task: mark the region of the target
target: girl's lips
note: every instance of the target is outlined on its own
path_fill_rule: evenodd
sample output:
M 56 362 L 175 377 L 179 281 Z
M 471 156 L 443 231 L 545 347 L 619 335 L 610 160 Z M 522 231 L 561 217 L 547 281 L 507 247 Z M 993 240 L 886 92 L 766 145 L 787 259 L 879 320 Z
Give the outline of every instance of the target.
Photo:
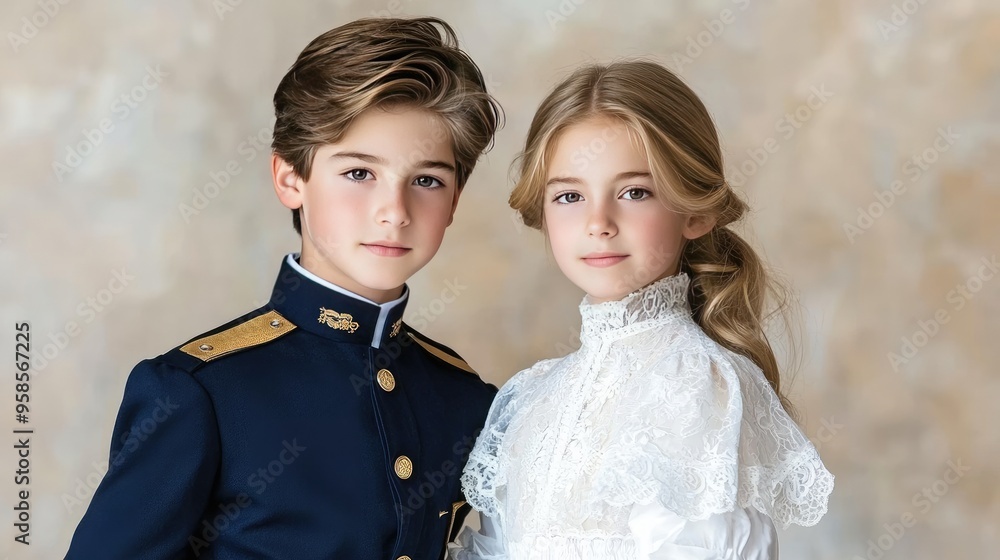
M 602 256 L 586 257 L 582 258 L 584 263 L 592 267 L 601 268 L 609 267 L 619 263 L 626 259 L 629 255 L 612 255 L 610 256 Z
M 392 257 L 399 257 L 407 254 L 412 249 L 403 247 L 397 247 L 375 244 L 362 244 L 365 248 L 377 256 Z

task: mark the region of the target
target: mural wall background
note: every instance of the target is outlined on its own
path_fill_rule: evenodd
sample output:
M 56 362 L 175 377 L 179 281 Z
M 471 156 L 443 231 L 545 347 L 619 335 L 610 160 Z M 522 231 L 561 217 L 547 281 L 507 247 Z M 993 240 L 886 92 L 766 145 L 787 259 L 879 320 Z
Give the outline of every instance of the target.
M 786 0 L 460 2 L 456 0 L 269 2 L 190 0 L 145 3 L 20 0 L 0 7 L 0 170 L 0 340 L 12 358 L 15 323 L 30 322 L 37 359 L 31 385 L 31 546 L 15 543 L 15 391 L 10 360 L 0 386 L 0 559 L 61 558 L 104 470 L 113 422 L 128 371 L 138 362 L 266 302 L 281 257 L 299 246 L 288 215 L 271 191 L 268 163 L 273 88 L 300 50 L 317 34 L 354 18 L 375 15 L 438 15 L 452 23 L 506 110 L 507 124 L 473 176 L 438 257 L 413 280 L 408 319 L 423 318 L 426 333 L 458 350 L 486 379 L 498 384 L 536 360 L 568 352 L 577 345 L 579 291 L 560 275 L 537 232 L 521 227 L 506 205 L 509 164 L 521 144 L 534 109 L 551 86 L 578 64 L 644 55 L 677 70 L 711 108 L 724 140 L 730 179 L 754 206 L 745 232 L 797 291 L 803 326 L 801 366 L 787 385 L 808 431 L 837 480 L 828 516 L 815 528 L 781 532 L 783 559 L 987 558 L 1000 548 L 1000 439 L 995 432 L 1000 394 L 1000 262 L 1000 163 L 1000 6 L 990 0 L 797 2 Z

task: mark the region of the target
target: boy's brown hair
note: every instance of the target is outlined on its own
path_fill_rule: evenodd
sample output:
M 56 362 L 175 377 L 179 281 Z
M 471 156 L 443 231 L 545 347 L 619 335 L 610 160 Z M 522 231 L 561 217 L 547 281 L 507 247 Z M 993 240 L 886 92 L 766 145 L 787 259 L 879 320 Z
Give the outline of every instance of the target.
M 456 34 L 448 24 L 437 18 L 426 17 L 410 19 L 360 19 L 328 31 L 316 38 L 303 50 L 277 87 L 273 98 L 276 119 L 271 147 L 274 153 L 290 164 L 299 177 L 308 181 L 315 152 L 322 145 L 337 142 L 346 132 L 355 118 L 369 108 L 403 106 L 428 110 L 440 116 L 451 136 L 458 188 L 463 188 L 479 157 L 491 144 L 502 117 L 501 109 L 487 91 L 481 71 L 469 56 L 459 48 Z M 293 210 L 293 227 L 301 235 L 300 211 Z

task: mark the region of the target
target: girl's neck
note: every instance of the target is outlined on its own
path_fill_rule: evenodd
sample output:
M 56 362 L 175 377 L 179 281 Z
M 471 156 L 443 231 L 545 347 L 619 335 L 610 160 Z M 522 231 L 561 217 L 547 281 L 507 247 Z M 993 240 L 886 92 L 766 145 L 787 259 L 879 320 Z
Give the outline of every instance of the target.
M 581 339 L 583 343 L 620 338 L 653 327 L 679 317 L 690 317 L 691 311 L 687 296 L 690 280 L 686 273 L 681 272 L 658 280 L 617 300 L 592 303 L 587 295 L 579 305 L 582 318 Z

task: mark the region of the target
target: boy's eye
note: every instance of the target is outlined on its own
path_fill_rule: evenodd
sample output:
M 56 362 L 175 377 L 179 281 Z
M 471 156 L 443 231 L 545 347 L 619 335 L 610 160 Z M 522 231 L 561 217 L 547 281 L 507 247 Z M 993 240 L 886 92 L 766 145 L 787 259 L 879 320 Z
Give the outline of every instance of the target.
M 370 173 L 367 169 L 353 169 L 349 171 L 345 174 L 350 180 L 357 181 L 363 181 L 369 178 Z
M 428 176 L 420 176 L 415 179 L 414 183 L 418 186 L 426 188 L 432 188 L 443 187 L 444 185 L 441 181 L 434 177 Z
M 632 188 L 624 193 L 624 197 L 629 200 L 641 200 L 646 198 L 652 194 L 648 190 L 641 188 Z
M 558 195 L 554 200 L 555 202 L 565 204 L 573 203 L 578 202 L 582 200 L 582 196 L 578 193 L 574 192 L 569 192 Z

